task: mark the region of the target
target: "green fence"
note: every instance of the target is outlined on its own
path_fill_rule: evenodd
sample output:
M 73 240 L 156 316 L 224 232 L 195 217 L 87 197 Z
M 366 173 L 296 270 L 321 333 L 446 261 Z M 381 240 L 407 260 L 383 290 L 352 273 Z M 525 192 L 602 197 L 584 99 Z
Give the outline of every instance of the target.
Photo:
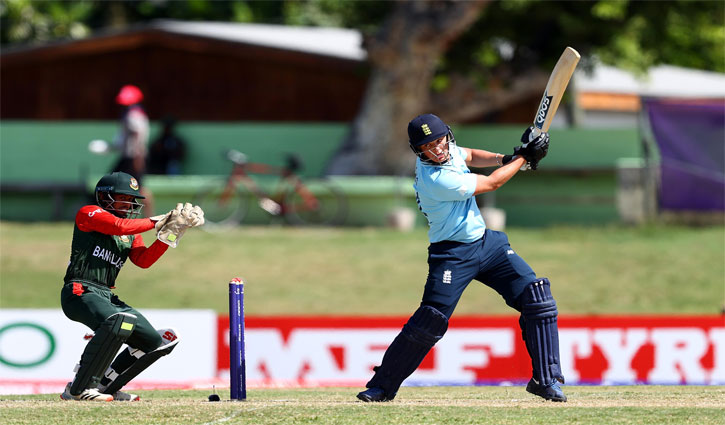
M 222 155 L 228 149 L 235 149 L 246 153 L 250 160 L 281 165 L 287 152 L 297 153 L 304 159 L 305 167 L 300 174 L 307 176 L 318 176 L 322 174 L 325 165 L 333 155 L 346 130 L 343 124 L 302 124 L 284 123 L 266 124 L 244 123 L 192 123 L 178 124 L 178 132 L 187 142 L 187 153 L 182 172 L 186 175 L 215 175 L 227 173 L 232 165 Z M 87 151 L 90 140 L 98 139 L 113 141 L 118 125 L 114 122 L 61 122 L 3 121 L 0 125 L 0 181 L 4 183 L 47 182 L 76 183 L 94 175 L 101 175 L 114 165 L 118 154 L 97 155 Z M 159 133 L 159 125 L 153 124 L 151 130 L 151 140 Z
M 86 195 L 99 176 L 111 168 L 116 159 L 115 155 L 96 156 L 87 150 L 89 141 L 95 139 L 113 140 L 117 127 L 116 122 L 59 122 L 5 121 L 0 124 L 0 220 L 71 220 L 78 207 L 89 200 Z M 495 195 L 495 206 L 507 211 L 507 224 L 518 226 L 537 226 L 563 223 L 594 224 L 617 220 L 615 201 L 616 186 L 615 165 L 619 157 L 641 157 L 637 130 L 612 130 L 569 129 L 551 131 L 552 143 L 542 171 L 520 173 Z M 178 124 L 178 132 L 187 142 L 187 157 L 183 165 L 184 176 L 148 176 L 144 184 L 155 194 L 157 211 L 167 210 L 180 201 L 192 200 L 196 193 L 213 182 L 220 182 L 232 166 L 221 154 L 231 148 L 245 152 L 251 161 L 282 165 L 286 153 L 294 152 L 304 159 L 305 167 L 300 173 L 307 178 L 319 177 L 345 135 L 347 128 L 344 124 L 254 123 L 210 123 L 191 122 Z M 335 177 L 335 182 L 347 196 L 349 205 L 346 225 L 384 225 L 391 210 L 399 207 L 416 208 L 411 179 L 386 177 Z M 510 126 L 460 126 L 453 129 L 460 145 L 507 153 L 518 143 L 522 128 Z M 252 208 L 247 222 L 251 224 L 271 223 L 277 220 L 258 208 Z M 416 225 L 425 225 L 422 215 L 417 214 Z M 158 134 L 159 125 L 153 124 L 151 138 Z

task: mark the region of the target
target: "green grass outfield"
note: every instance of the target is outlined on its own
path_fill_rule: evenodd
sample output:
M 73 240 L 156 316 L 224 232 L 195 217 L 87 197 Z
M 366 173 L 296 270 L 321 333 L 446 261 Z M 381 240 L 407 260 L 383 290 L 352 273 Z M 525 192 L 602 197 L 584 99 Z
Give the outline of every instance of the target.
M 248 402 L 206 402 L 210 390 L 168 391 L 140 391 L 141 403 L 88 403 L 59 401 L 57 394 L 0 396 L 0 424 L 8 424 L 360 424 L 725 424 L 725 386 L 565 386 L 569 403 L 548 403 L 518 387 L 403 387 L 393 403 L 363 404 L 353 397 L 359 388 L 250 389 Z M 121 273 L 115 292 L 124 300 L 139 308 L 210 308 L 222 313 L 227 311 L 227 281 L 233 276 L 246 278 L 246 312 L 251 315 L 299 314 L 303 315 L 352 314 L 409 315 L 418 304 L 426 274 L 426 234 L 424 229 L 405 234 L 383 229 L 309 229 L 282 227 L 242 227 L 222 233 L 206 233 L 194 228 L 154 266 L 146 271 L 128 264 Z M 508 229 L 513 248 L 527 260 L 540 275 L 550 277 L 561 314 L 719 314 L 725 300 L 725 227 L 695 228 L 658 226 L 641 228 L 611 227 L 560 227 L 541 229 Z M 0 308 L 59 308 L 59 292 L 69 253 L 72 223 L 24 224 L 0 222 Z M 467 290 L 455 314 L 514 314 L 492 290 L 474 283 Z M 230 395 L 227 389 L 218 392 L 224 400 Z M 143 235 L 149 244 L 153 233 Z
M 138 308 L 200 308 L 226 312 L 228 307 L 227 284 L 232 277 L 240 276 L 246 279 L 245 309 L 249 315 L 301 315 L 352 314 L 409 315 L 418 305 L 427 273 L 427 236 L 424 229 L 403 233 L 378 228 L 318 229 L 283 227 L 240 227 L 220 233 L 207 233 L 198 229 L 188 230 L 177 249 L 170 249 L 151 269 L 141 269 L 128 263 L 120 274 L 115 292 L 126 302 Z M 513 248 L 542 276 L 550 278 L 560 314 L 719 314 L 725 302 L 725 227 L 696 228 L 657 226 L 638 228 L 608 226 L 604 227 L 556 227 L 541 229 L 512 228 L 507 231 Z M 68 260 L 73 223 L 31 224 L 0 222 L 0 308 L 59 308 L 59 293 Z M 496 293 L 474 281 L 464 294 L 455 314 L 513 314 Z M 153 232 L 143 234 L 147 245 L 153 240 Z
M 403 387 L 394 402 L 370 404 L 359 402 L 354 397 L 357 390 L 348 388 L 261 390 L 250 390 L 246 402 L 206 402 L 209 391 L 139 391 L 142 401 L 131 403 L 101 403 L 60 401 L 57 394 L 33 396 L 0 396 L 0 422 L 6 424 L 197 424 L 417 424 L 603 424 L 607 425 L 618 424 L 722 424 L 725 417 L 725 387 L 670 386 L 641 386 L 601 387 L 580 386 L 567 388 L 569 403 L 550 403 L 526 393 L 522 387 Z M 228 392 L 220 391 L 221 399 L 228 399 Z

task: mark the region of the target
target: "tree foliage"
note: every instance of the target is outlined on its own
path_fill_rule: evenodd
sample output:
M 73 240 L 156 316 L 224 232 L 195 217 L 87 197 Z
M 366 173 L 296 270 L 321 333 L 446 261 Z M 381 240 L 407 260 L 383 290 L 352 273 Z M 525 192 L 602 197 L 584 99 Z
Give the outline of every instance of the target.
M 570 1 L 504 0 L 491 2 L 467 33 L 452 44 L 440 63 L 439 76 L 455 70 L 473 73 L 484 79 L 493 67 L 506 63 L 513 67 L 529 66 L 534 63 L 547 67 L 553 64 L 562 45 L 573 45 L 583 52 L 595 54 L 602 62 L 641 72 L 653 65 L 664 63 L 725 73 L 725 2 L 704 0 L 631 1 L 627 0 Z M 391 11 L 395 2 L 385 1 L 306 0 L 262 1 L 245 0 L 227 1 L 205 0 L 133 0 L 119 1 L 79 0 L 0 0 L 0 42 L 5 45 L 45 42 L 54 40 L 84 38 L 105 27 L 120 27 L 161 18 L 182 20 L 248 22 L 293 25 L 356 27 L 368 34 L 373 34 Z M 435 82 L 440 88 L 445 79 L 438 78 Z
M 725 72 L 725 29 L 724 25 L 725 3 L 716 1 L 642 1 L 605 0 L 593 2 L 502 2 L 492 3 L 478 23 L 472 27 L 471 33 L 478 35 L 478 40 L 504 39 L 516 46 L 521 46 L 523 60 L 556 57 L 554 49 L 562 45 L 573 45 L 588 56 L 593 53 L 603 62 L 623 68 L 641 72 L 654 65 L 665 63 L 701 69 Z M 515 22 L 525 22 L 533 17 L 533 25 L 510 25 Z
M 76 3 L 66 3 L 58 1 L 46 2 L 34 2 L 30 0 L 1 0 L 0 5 L 0 40 L 3 44 L 24 43 L 41 43 L 59 39 L 75 39 L 87 37 L 92 32 L 87 22 L 93 10 L 93 4 L 80 2 Z

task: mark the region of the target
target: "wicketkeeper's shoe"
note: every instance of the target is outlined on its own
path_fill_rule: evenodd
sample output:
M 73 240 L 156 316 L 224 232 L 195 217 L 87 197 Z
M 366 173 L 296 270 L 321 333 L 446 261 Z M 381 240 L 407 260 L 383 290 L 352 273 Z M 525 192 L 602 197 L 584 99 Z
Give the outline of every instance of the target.
M 556 380 L 547 385 L 543 385 L 532 378 L 527 384 L 526 391 L 535 395 L 542 397 L 542 398 L 556 402 L 566 402 L 567 398 L 558 384 Z
M 63 392 L 60 396 L 61 400 L 91 401 L 109 402 L 114 400 L 112 395 L 100 393 L 97 389 L 87 389 L 77 395 L 73 395 L 70 393 L 71 383 L 69 382 L 66 386 Z
M 140 400 L 140 397 L 138 395 L 121 391 L 118 391 L 112 395 L 114 401 L 129 401 L 131 402 Z
M 394 398 L 388 398 L 383 389 L 377 387 L 373 387 L 361 392 L 356 395 L 358 399 L 364 402 L 384 402 L 392 400 Z

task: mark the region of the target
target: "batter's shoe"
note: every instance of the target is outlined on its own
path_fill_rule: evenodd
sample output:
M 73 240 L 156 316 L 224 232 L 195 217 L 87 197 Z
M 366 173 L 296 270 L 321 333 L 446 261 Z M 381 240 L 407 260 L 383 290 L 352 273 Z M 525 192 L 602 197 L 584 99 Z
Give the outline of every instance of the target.
M 140 400 L 140 397 L 138 395 L 121 391 L 118 391 L 112 395 L 114 401 L 127 401 L 131 402 Z
M 373 387 L 361 392 L 356 395 L 358 399 L 364 402 L 384 402 L 389 401 L 393 399 L 393 397 L 388 397 L 383 389 L 377 387 Z
M 559 386 L 556 380 L 551 383 L 547 385 L 543 385 L 532 378 L 527 384 L 526 391 L 533 394 L 541 397 L 547 400 L 550 400 L 556 402 L 566 402 L 567 398 L 564 394 L 562 390 Z
M 70 393 L 71 383 L 69 382 L 66 386 L 63 392 L 60 396 L 61 400 L 91 401 L 109 402 L 114 400 L 112 395 L 100 393 L 97 389 L 87 389 L 77 395 L 73 395 Z

